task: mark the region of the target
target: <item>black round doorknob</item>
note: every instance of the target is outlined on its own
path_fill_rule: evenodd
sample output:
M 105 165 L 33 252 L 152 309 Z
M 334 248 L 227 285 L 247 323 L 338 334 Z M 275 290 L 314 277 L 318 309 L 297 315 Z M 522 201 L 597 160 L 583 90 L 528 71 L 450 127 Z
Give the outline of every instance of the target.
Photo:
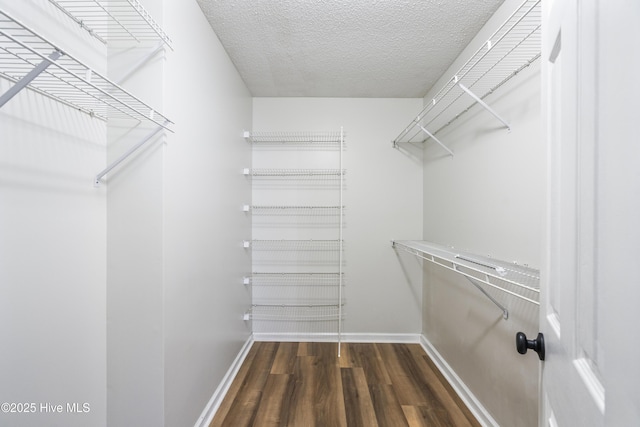
M 545 360 L 545 352 L 544 337 L 542 333 L 538 333 L 536 340 L 527 340 L 526 335 L 522 332 L 518 332 L 516 335 L 516 346 L 518 353 L 522 354 L 526 354 L 529 349 L 533 350 L 537 353 L 540 360 Z

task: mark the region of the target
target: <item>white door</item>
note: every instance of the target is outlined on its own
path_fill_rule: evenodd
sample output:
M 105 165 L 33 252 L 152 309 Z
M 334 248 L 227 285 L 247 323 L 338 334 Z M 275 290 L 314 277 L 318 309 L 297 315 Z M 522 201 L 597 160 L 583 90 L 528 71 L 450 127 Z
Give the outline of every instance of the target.
M 542 364 L 540 426 L 640 426 L 640 342 L 635 335 L 640 321 L 640 294 L 637 274 L 640 269 L 640 147 L 640 89 L 638 76 L 640 72 L 640 0 L 549 0 L 543 2 L 543 111 L 549 155 L 548 209 L 545 258 L 542 270 L 540 328 L 545 337 L 546 359 Z

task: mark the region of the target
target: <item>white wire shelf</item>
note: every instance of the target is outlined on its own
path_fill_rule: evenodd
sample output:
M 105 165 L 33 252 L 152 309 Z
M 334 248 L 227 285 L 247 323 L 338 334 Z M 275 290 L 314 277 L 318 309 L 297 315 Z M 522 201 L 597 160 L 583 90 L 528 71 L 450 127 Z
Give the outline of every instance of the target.
M 278 286 L 287 287 L 291 286 L 295 287 L 308 286 L 317 287 L 332 286 L 337 286 L 344 285 L 344 273 L 323 273 L 312 272 L 308 273 L 276 272 L 272 273 L 268 272 L 255 272 L 244 282 L 248 282 L 254 286 Z
M 244 320 L 254 320 L 284 322 L 303 322 L 326 321 L 338 321 L 343 315 L 342 305 L 336 304 L 300 305 L 259 305 L 255 304 L 245 313 Z
M 541 47 L 541 15 L 540 0 L 525 0 L 518 8 L 447 82 L 434 97 L 393 141 L 394 148 L 400 143 L 426 142 L 430 137 L 453 156 L 453 154 L 435 135 L 458 118 L 476 104 L 480 104 L 498 119 L 508 130 L 510 125 L 482 100 L 540 57 Z
M 149 40 L 159 41 L 171 48 L 172 41 L 152 17 L 137 0 L 48 0 L 71 19 L 97 39 L 106 44 L 110 41 L 121 40 L 132 40 L 138 42 Z
M 338 178 L 346 174 L 346 170 L 334 169 L 253 169 L 245 168 L 242 173 L 247 176 L 258 177 L 293 177 L 300 178 L 298 177 L 315 178 Z
M 301 240 L 291 240 L 283 239 L 281 240 L 257 240 L 245 241 L 244 246 L 246 247 L 250 247 L 254 250 L 283 251 L 340 251 L 344 243 L 339 240 L 315 240 L 311 239 Z
M 104 120 L 108 118 L 123 118 L 134 119 L 141 122 L 149 121 L 167 130 L 172 122 L 160 113 L 116 84 L 68 54 L 62 49 L 0 10 L 0 77 L 14 82 L 14 86 L 0 96 L 0 108 L 24 87 L 29 88 L 78 110 Z
M 344 206 L 318 205 L 245 205 L 244 210 L 247 212 L 251 211 L 253 214 L 260 215 L 281 215 L 279 214 L 304 216 L 311 215 L 340 215 L 344 211 Z
M 340 131 L 310 131 L 290 132 L 274 131 L 270 132 L 248 131 L 244 131 L 244 138 L 248 141 L 255 144 L 284 144 L 299 145 L 303 144 L 322 145 L 335 145 L 339 147 L 344 141 L 345 133 Z
M 457 250 L 453 248 L 425 241 L 392 241 L 393 248 L 405 251 L 423 259 L 458 273 L 473 281 L 480 282 L 492 288 L 539 306 L 539 289 L 540 275 L 538 270 L 508 262 Z

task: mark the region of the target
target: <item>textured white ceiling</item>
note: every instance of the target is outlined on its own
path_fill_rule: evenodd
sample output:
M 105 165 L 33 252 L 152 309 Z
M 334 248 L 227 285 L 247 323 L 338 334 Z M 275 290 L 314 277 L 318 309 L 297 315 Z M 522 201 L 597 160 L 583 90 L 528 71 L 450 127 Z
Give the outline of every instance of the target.
M 260 97 L 272 96 L 277 97 L 295 96 L 316 97 L 422 97 L 441 75 L 504 0 L 197 0 L 253 96 Z

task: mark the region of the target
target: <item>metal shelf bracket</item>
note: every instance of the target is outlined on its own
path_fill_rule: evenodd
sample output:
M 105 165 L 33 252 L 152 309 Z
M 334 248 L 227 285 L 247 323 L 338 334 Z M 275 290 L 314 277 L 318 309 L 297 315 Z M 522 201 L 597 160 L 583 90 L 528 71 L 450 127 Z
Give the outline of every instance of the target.
M 11 99 L 24 88 L 54 62 L 64 54 L 59 49 L 55 49 L 47 58 L 42 60 L 34 69 L 24 76 L 18 81 L 1 96 L 0 97 L 0 108 L 6 104 Z
M 447 147 L 437 138 L 430 132 L 422 126 L 423 125 L 418 124 L 421 130 L 425 133 L 437 143 L 452 156 L 455 154 Z
M 461 83 L 458 82 L 458 86 L 470 96 L 479 104 L 489 112 L 497 119 L 504 124 L 508 131 L 512 130 L 511 129 L 509 123 L 504 119 L 484 101 L 465 86 Z M 457 81 L 457 76 L 456 79 Z

